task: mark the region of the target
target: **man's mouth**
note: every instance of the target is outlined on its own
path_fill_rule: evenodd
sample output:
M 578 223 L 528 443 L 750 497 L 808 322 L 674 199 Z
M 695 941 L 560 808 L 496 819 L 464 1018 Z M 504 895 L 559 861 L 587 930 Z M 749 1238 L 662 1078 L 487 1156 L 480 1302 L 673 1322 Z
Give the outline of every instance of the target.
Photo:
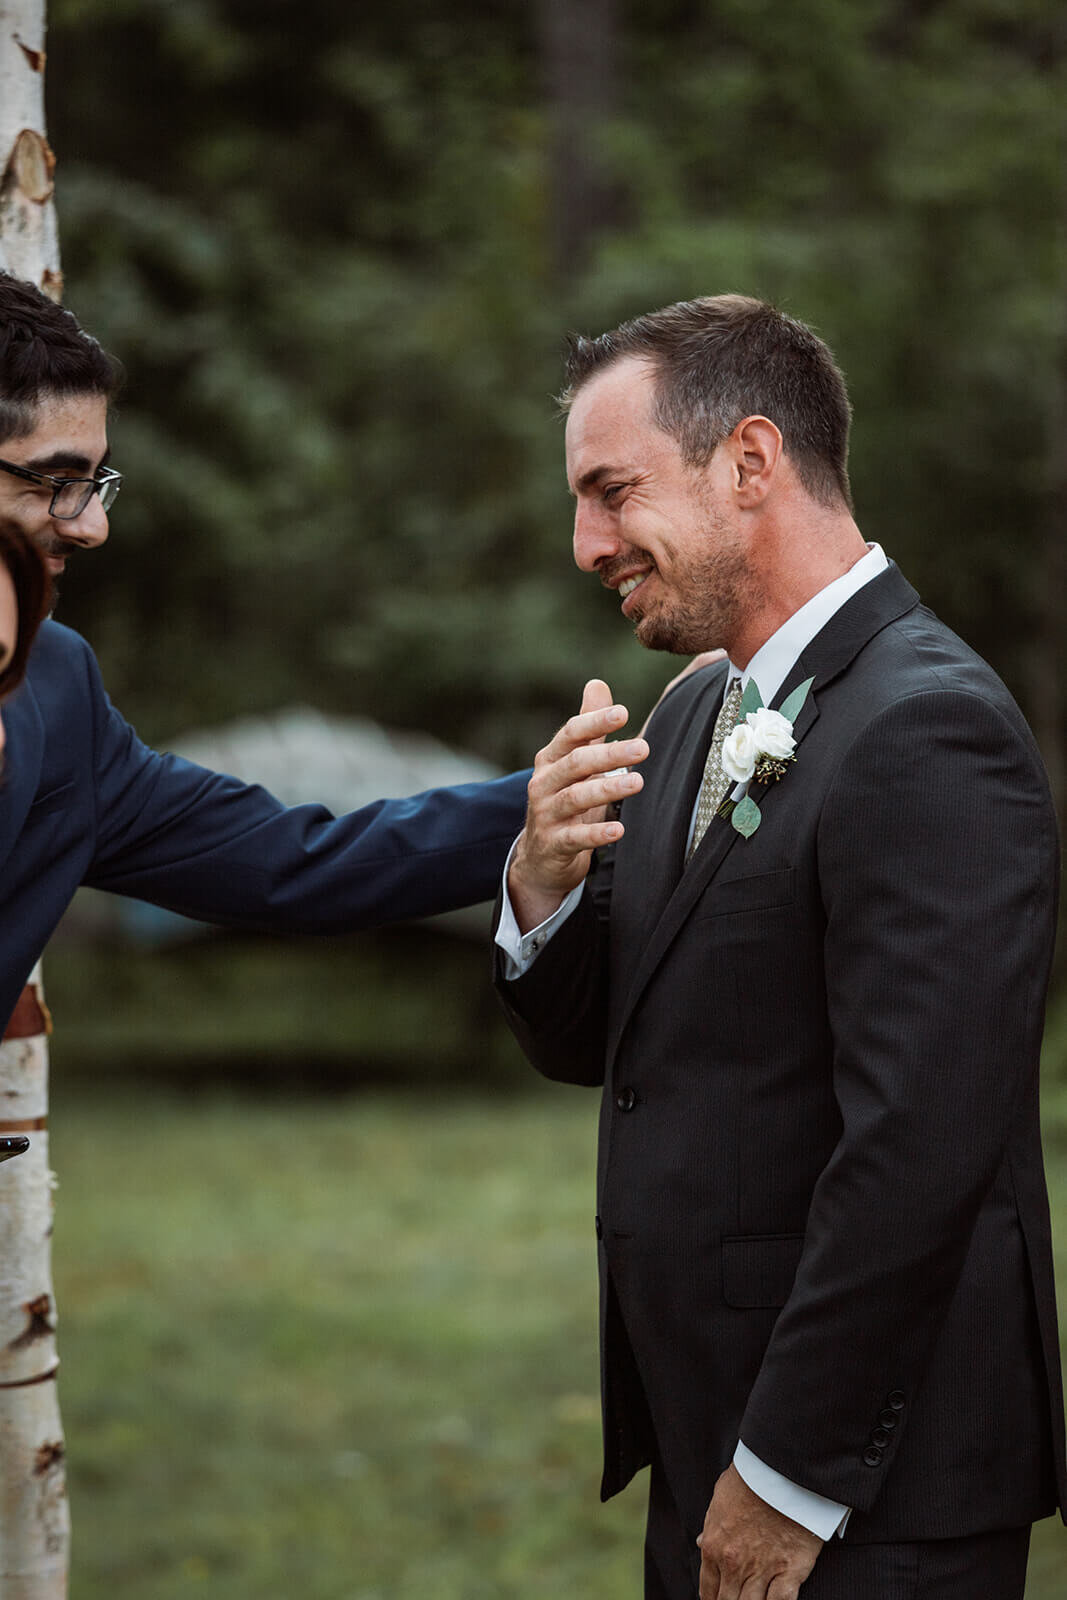
M 41 541 L 39 548 L 45 559 L 46 566 L 53 577 L 61 576 L 65 571 L 66 562 L 77 546 L 58 540 Z
M 642 584 L 647 576 L 647 572 L 623 580 L 618 586 L 617 591 L 621 599 L 625 600 L 628 596 Z

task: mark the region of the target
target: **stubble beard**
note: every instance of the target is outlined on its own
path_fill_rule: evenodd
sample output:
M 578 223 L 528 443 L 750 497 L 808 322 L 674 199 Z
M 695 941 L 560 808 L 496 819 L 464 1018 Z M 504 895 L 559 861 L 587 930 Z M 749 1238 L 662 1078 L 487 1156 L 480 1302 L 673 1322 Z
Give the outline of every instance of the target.
M 672 579 L 672 595 L 643 613 L 639 604 L 634 608 L 635 636 L 643 648 L 690 656 L 709 649 L 726 648 L 728 653 L 744 622 L 759 605 L 759 584 L 741 549 L 719 548 L 676 569 Z

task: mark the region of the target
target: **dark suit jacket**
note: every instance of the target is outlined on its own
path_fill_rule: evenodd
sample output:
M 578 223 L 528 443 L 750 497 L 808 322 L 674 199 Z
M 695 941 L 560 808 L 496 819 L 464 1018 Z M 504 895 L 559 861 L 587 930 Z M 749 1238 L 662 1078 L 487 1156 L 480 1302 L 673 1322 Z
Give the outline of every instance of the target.
M 245 928 L 330 933 L 418 917 L 494 898 L 508 847 L 523 823 L 528 772 L 492 782 L 431 791 L 411 799 L 379 801 L 337 820 L 318 805 L 286 809 L 266 792 L 147 748 L 108 702 L 92 652 L 79 635 L 46 621 L 34 647 L 26 682 L 2 710 L 7 739 L 5 780 L 0 788 L 0 1030 L 12 1011 L 23 983 L 77 887 L 83 883 L 145 899 L 198 919 Z
M 686 831 L 723 687 L 723 666 L 693 676 L 666 699 L 650 726 L 644 790 L 623 807 L 626 832 L 611 863 L 524 978 L 501 986 L 518 1037 L 542 1073 L 571 1082 L 605 1082 L 598 1167 L 607 1496 L 648 1459 L 652 1430 L 680 1509 L 694 1536 L 739 1436 L 764 1461 L 801 1485 L 855 1508 L 847 1537 L 866 1540 L 948 1537 L 1023 1523 L 1050 1512 L 1064 1492 L 1063 1418 L 1048 1218 L 1038 1127 L 1038 1060 L 1054 930 L 1058 861 L 1055 822 L 1042 761 L 1018 708 L 991 669 L 927 610 L 893 567 L 852 598 L 804 652 L 777 700 L 810 675 L 816 682 L 796 725 L 796 764 L 760 799 L 764 821 L 749 841 L 718 818 L 683 871 Z

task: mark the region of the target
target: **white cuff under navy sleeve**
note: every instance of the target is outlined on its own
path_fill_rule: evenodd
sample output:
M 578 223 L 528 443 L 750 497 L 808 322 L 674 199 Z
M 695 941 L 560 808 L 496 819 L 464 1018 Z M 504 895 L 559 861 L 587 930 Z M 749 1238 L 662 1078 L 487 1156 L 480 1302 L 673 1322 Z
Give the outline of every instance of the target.
M 843 1535 L 852 1509 L 804 1488 L 763 1463 L 739 1440 L 732 1463 L 748 1487 L 770 1506 L 800 1524 L 825 1542 L 836 1534 Z
M 526 973 L 546 943 L 577 907 L 582 895 L 582 885 L 571 891 L 554 914 L 541 924 L 524 935 L 520 933 L 508 892 L 507 879 L 515 846 L 513 843 L 504 867 L 502 910 L 494 941 L 504 954 L 504 976 L 507 981 L 514 981 Z

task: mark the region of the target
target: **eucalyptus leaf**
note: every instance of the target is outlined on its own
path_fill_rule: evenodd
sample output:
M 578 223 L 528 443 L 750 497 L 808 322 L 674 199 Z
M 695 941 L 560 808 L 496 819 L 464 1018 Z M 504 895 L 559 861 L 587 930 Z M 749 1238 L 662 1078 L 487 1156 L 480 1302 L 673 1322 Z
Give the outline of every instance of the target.
M 754 678 L 750 678 L 748 683 L 743 692 L 737 718 L 738 723 L 743 721 L 746 715 L 763 707 L 763 701 L 759 687 Z
M 805 702 L 810 689 L 814 681 L 813 676 L 797 687 L 788 697 L 780 708 L 780 714 L 790 722 L 794 723 Z
M 760 825 L 762 819 L 759 806 L 747 795 L 737 803 L 731 818 L 733 827 L 746 838 L 751 837 Z

